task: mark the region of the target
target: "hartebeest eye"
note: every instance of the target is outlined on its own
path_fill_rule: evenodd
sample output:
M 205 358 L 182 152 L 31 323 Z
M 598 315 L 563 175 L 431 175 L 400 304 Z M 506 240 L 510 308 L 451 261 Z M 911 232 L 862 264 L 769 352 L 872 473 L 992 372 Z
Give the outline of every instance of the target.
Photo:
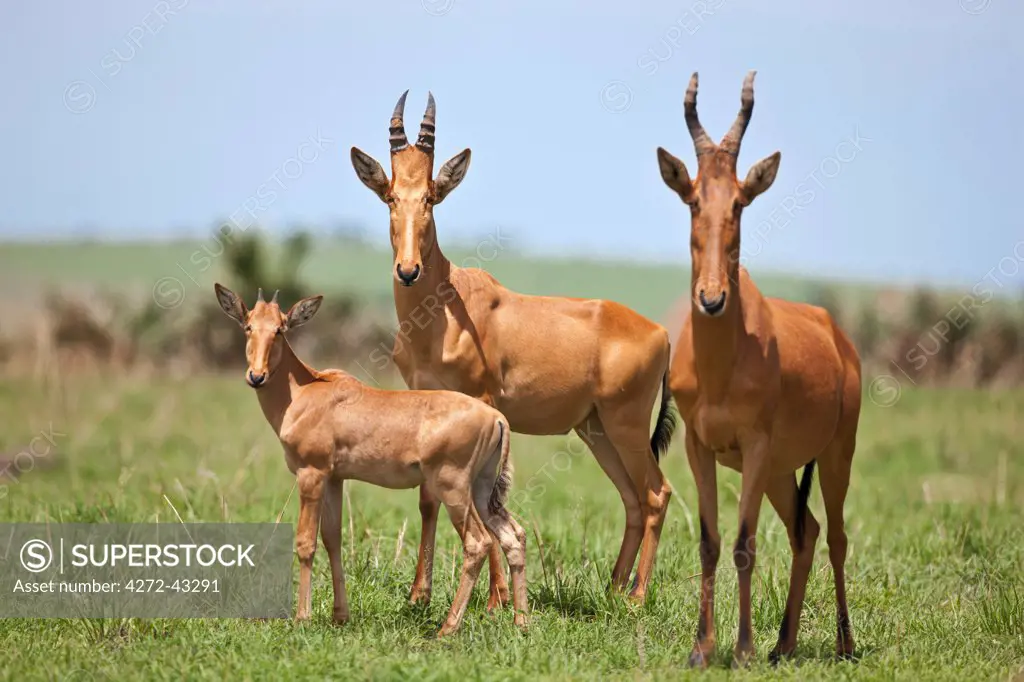
M 244 328 L 244 331 L 247 333 L 251 333 L 252 329 L 251 325 L 247 324 L 246 324 Z

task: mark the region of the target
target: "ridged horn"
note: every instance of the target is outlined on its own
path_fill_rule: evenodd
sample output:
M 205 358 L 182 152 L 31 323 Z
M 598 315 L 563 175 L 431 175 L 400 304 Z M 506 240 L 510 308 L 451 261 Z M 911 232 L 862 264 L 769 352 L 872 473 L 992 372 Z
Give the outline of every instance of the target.
M 428 100 L 419 135 L 416 146 L 428 153 L 432 154 L 434 150 L 435 136 L 436 104 L 434 99 L 432 93 L 428 91 Z
M 278 302 L 278 298 L 279 290 L 275 290 L 275 291 L 270 302 L 270 303 L 275 304 L 279 303 Z
M 262 288 L 258 288 L 257 302 L 265 302 L 264 300 Z
M 392 153 L 405 149 L 409 145 L 404 126 L 404 109 L 407 96 L 409 91 L 407 89 L 399 99 L 392 115 L 389 128 L 391 149 Z
M 684 114 L 688 129 L 695 146 L 695 151 L 698 156 L 715 150 L 715 145 L 704 129 L 699 120 L 696 107 L 696 100 L 698 85 L 698 75 L 695 71 L 690 80 L 684 99 Z
M 756 70 L 750 70 L 746 76 L 743 85 L 741 95 L 741 108 L 732 126 L 720 143 L 722 149 L 734 155 L 738 155 L 743 136 L 751 118 L 754 104 L 753 82 L 756 74 Z

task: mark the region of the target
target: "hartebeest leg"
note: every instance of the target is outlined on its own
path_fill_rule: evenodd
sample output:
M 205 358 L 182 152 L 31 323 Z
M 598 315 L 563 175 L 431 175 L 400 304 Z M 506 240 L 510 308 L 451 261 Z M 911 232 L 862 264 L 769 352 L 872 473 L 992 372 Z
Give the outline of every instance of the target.
M 768 656 L 771 661 L 776 662 L 782 657 L 791 655 L 796 647 L 800 618 L 805 595 L 807 582 L 812 565 L 815 545 L 819 532 L 819 526 L 810 509 L 806 509 L 803 533 L 799 538 L 796 534 L 797 498 L 798 493 L 796 480 L 790 475 L 773 479 L 766 490 L 768 498 L 786 527 L 793 555 L 789 592 L 776 646 Z
M 333 621 L 339 625 L 349 620 L 349 611 L 346 592 L 344 570 L 341 559 L 342 499 L 343 483 L 341 479 L 330 478 L 325 484 L 321 518 L 321 537 L 329 558 L 333 587 Z
M 499 546 L 506 556 L 511 571 L 512 597 L 515 612 L 514 623 L 521 627 L 526 627 L 528 619 L 527 589 L 525 571 L 526 533 L 503 507 L 492 513 L 489 508 L 489 501 L 495 480 L 494 476 L 481 476 L 474 484 L 474 499 L 476 510 L 495 540 L 494 546 Z M 491 465 L 485 465 L 486 469 L 491 470 Z
M 733 553 L 738 576 L 739 610 L 739 625 L 737 641 L 734 652 L 734 666 L 746 666 L 754 654 L 754 646 L 751 607 L 751 588 L 752 576 L 756 562 L 756 534 L 761 504 L 769 481 L 768 436 L 761 436 L 746 444 L 741 441 L 742 463 L 742 482 L 739 506 L 739 531 Z
M 459 486 L 440 493 L 451 520 L 463 541 L 463 564 L 460 579 L 449 614 L 438 634 L 439 638 L 459 630 L 467 606 L 484 561 L 487 557 L 493 542 L 491 535 L 481 520 L 469 495 L 468 496 L 468 481 L 466 486 Z
M 625 510 L 626 517 L 624 534 L 617 560 L 614 565 L 611 578 L 612 587 L 617 590 L 623 589 L 628 582 L 642 540 L 644 526 L 640 503 L 627 471 L 614 444 L 606 433 L 604 425 L 596 412 L 592 412 L 585 422 L 575 429 L 580 438 L 589 446 L 601 468 L 613 483 L 620 494 Z
M 697 487 L 700 528 L 700 556 L 702 573 L 698 621 L 695 642 L 688 663 L 690 667 L 706 668 L 715 646 L 714 601 L 716 570 L 720 552 L 721 540 L 718 529 L 717 484 L 716 462 L 713 453 L 699 442 L 691 425 L 687 424 L 685 441 L 688 461 Z
M 422 529 L 415 575 L 409 598 L 410 602 L 426 604 L 430 602 L 432 591 L 432 574 L 437 522 L 440 506 L 440 502 L 428 489 L 426 485 L 421 485 L 419 507 L 421 515 Z
M 642 547 L 634 584 L 629 597 L 635 601 L 643 603 L 652 571 L 671 492 L 666 484 L 650 447 L 649 422 L 649 408 L 645 417 L 633 407 L 639 403 L 630 403 L 611 413 L 599 407 L 602 422 L 606 427 L 608 436 L 614 444 L 639 502 L 643 521 Z M 635 557 L 635 553 L 630 559 L 630 568 Z
M 819 459 L 819 477 L 827 520 L 827 539 L 830 560 L 834 573 L 837 608 L 837 639 L 836 648 L 837 656 L 841 658 L 849 658 L 853 656 L 855 645 L 848 611 L 845 587 L 845 563 L 847 551 L 847 539 L 844 520 L 844 505 L 849 485 L 853 446 L 834 444 L 829 449 L 829 456 Z
M 410 593 L 410 602 L 425 604 L 430 602 L 432 590 L 432 574 L 437 522 L 440 503 L 429 491 L 426 486 L 420 486 L 420 508 L 422 527 L 415 578 Z M 505 606 L 509 601 L 509 588 L 501 557 L 501 548 L 497 543 L 493 543 L 489 556 L 490 570 L 490 593 L 487 605 L 487 610 Z
M 300 565 L 297 611 L 295 621 L 304 621 L 310 619 L 312 598 L 311 589 L 311 577 L 313 560 L 317 544 L 317 532 L 321 517 L 321 505 L 325 474 L 320 470 L 307 466 L 297 472 L 297 485 L 300 497 L 300 510 L 297 527 L 296 550 Z

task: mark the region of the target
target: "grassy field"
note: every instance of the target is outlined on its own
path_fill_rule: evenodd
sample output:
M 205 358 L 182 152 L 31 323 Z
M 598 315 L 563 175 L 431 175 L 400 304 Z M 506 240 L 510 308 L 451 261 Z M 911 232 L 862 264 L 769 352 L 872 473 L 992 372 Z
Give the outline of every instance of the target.
M 254 679 L 675 679 L 683 670 L 695 632 L 699 562 L 695 491 L 678 435 L 662 465 L 676 492 L 668 516 L 649 601 L 639 609 L 603 591 L 622 533 L 623 515 L 617 493 L 577 438 L 513 437 L 514 492 L 544 482 L 544 490 L 525 501 L 520 518 L 529 533 L 527 573 L 533 624 L 526 635 L 515 630 L 509 610 L 494 618 L 485 614 L 486 571 L 478 586 L 462 631 L 446 643 L 431 639 L 449 607 L 457 564 L 457 537 L 441 513 L 433 603 L 425 611 L 406 607 L 405 598 L 413 573 L 419 522 L 415 491 L 391 492 L 349 483 L 342 544 L 353 620 L 341 629 L 331 626 L 329 572 L 322 548 L 315 559 L 313 620 L 309 625 L 231 620 L 0 620 L 0 676 L 4 679 Z M 847 574 L 850 609 L 860 660 L 838 664 L 832 661 L 835 628 L 833 583 L 823 534 L 818 544 L 795 659 L 774 669 L 765 660 L 778 631 L 788 582 L 789 551 L 783 528 L 766 502 L 761 516 L 753 608 L 758 661 L 743 677 L 790 679 L 1007 679 L 1024 667 L 1024 511 L 1024 393 L 905 392 L 894 406 L 882 408 L 866 400 L 846 512 L 850 544 Z M 298 507 L 279 446 L 239 373 L 226 377 L 157 380 L 71 377 L 59 384 L 0 381 L 0 447 L 16 451 L 40 431 L 54 430 L 53 469 L 29 471 L 19 482 L 7 481 L 0 504 L 3 520 L 49 522 L 176 521 L 165 495 L 187 521 L 273 521 L 284 510 L 283 522 L 295 523 Z M 709 678 L 727 677 L 737 624 L 736 571 L 723 551 L 718 594 L 719 651 Z M 734 540 L 738 475 L 721 470 L 719 480 L 724 547 Z M 810 505 L 819 521 L 823 514 L 817 482 Z

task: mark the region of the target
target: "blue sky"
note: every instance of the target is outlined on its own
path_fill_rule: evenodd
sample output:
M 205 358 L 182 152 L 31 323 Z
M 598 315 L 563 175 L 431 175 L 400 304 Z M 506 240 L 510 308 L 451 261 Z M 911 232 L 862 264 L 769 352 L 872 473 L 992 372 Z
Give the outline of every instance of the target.
M 388 117 L 400 92 L 410 87 L 407 126 L 413 135 L 429 88 L 438 104 L 437 165 L 467 146 L 475 152 L 467 179 L 436 211 L 442 241 L 468 239 L 500 226 L 521 250 L 564 255 L 595 254 L 674 262 L 688 269 L 688 212 L 660 180 L 654 149 L 662 145 L 696 169 L 682 114 L 682 97 L 691 72 L 700 72 L 699 111 L 709 133 L 718 140 L 735 118 L 743 75 L 757 68 L 755 111 L 740 154 L 740 171 L 779 148 L 783 155 L 776 184 L 744 212 L 744 249 L 749 267 L 858 278 L 977 282 L 1024 238 L 1018 206 L 1020 133 L 1023 6 L 1010 0 L 863 0 L 854 6 L 812 1 L 700 0 L 634 2 L 401 0 L 359 4 L 307 0 L 294 4 L 229 0 L 112 0 L 101 3 L 4 3 L 0 8 L 0 76 L 5 90 L 0 115 L 0 239 L 56 239 L 87 234 L 129 240 L 203 234 L 276 180 L 273 200 L 260 199 L 259 219 L 271 231 L 293 223 L 359 222 L 386 245 L 386 208 L 354 177 L 347 151 L 354 144 L 388 165 Z

